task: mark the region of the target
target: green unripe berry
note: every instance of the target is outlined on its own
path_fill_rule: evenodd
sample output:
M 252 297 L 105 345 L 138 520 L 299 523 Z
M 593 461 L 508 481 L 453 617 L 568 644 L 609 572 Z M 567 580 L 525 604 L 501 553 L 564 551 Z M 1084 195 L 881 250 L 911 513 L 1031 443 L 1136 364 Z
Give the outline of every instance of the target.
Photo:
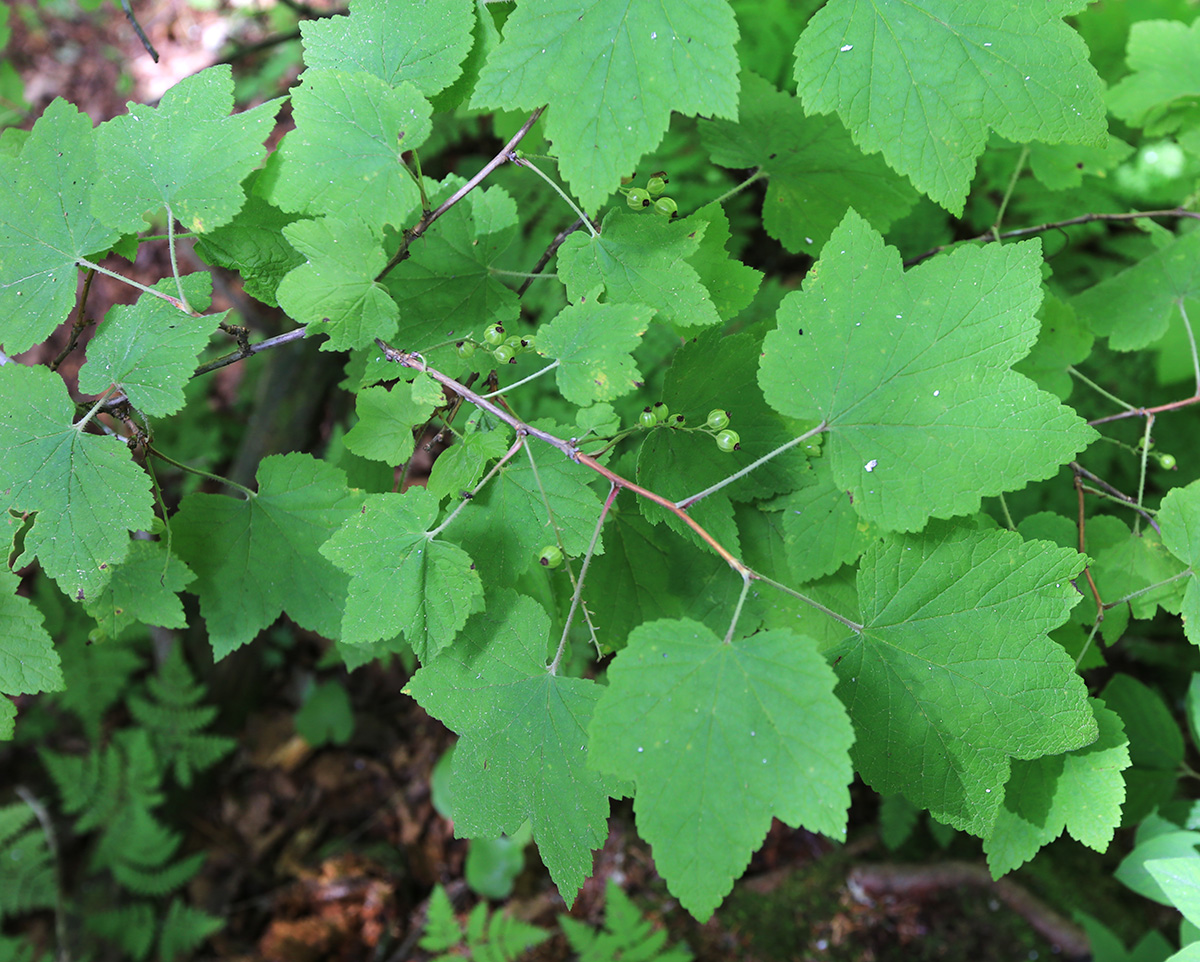
M 512 349 L 514 355 L 519 354 L 525 349 L 521 337 L 514 335 L 506 338 L 504 342 L 505 345 Z
M 736 431 L 726 429 L 718 433 L 715 438 L 718 448 L 722 451 L 728 453 L 737 449 L 740 444 L 740 438 Z
M 652 175 L 647 182 L 646 189 L 649 194 L 653 197 L 657 197 L 664 192 L 669 181 L 664 172 L 659 172 Z
M 652 202 L 650 194 L 643 188 L 631 188 L 626 195 L 627 204 L 631 209 L 640 210 L 651 205 Z
M 729 417 L 728 412 L 720 409 L 713 409 L 707 416 L 706 423 L 707 427 L 712 430 L 719 431 L 727 427 L 729 423 Z
M 655 210 L 661 214 L 670 217 L 674 217 L 677 212 L 677 205 L 674 199 L 667 197 L 660 197 L 654 203 Z
M 489 345 L 495 347 L 504 342 L 505 338 L 505 333 L 504 328 L 500 325 L 493 325 L 485 331 L 483 337 L 485 342 Z
M 681 414 L 678 414 L 671 417 L 669 421 L 670 426 L 678 428 L 683 426 L 685 422 L 685 416 Z
M 539 559 L 539 563 L 545 567 L 553 569 L 559 567 L 563 561 L 563 554 L 560 548 L 554 545 L 550 545 L 542 549 Z
M 528 335 L 520 339 L 520 343 L 523 350 L 534 350 L 536 341 L 534 335 Z
M 515 352 L 506 344 L 501 344 L 493 350 L 493 356 L 497 362 L 502 364 L 512 362 L 515 358 Z
M 647 408 L 639 414 L 639 424 L 645 428 L 650 428 L 654 427 L 659 423 L 658 419 L 650 408 Z
M 456 348 L 457 356 L 462 359 L 469 359 L 475 353 L 476 347 L 474 343 L 469 341 L 462 341 L 457 343 Z
M 655 403 L 651 409 L 657 421 L 660 423 L 665 421 L 669 415 L 669 408 L 665 403 L 660 401 Z
M 1176 458 L 1167 452 L 1162 454 L 1157 454 L 1156 456 L 1161 467 L 1166 470 L 1173 470 L 1176 468 L 1177 464 Z

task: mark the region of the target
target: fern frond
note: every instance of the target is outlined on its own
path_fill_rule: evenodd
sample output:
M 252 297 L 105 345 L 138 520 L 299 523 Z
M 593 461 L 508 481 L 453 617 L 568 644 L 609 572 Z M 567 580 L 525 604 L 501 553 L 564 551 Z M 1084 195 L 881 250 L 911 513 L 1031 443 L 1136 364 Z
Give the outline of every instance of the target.
M 0 919 L 38 909 L 54 907 L 57 899 L 57 886 L 54 861 L 45 837 L 40 830 L 35 828 L 20 833 L 0 845 Z
M 146 686 L 154 700 L 132 694 L 126 701 L 133 717 L 149 732 L 152 744 L 162 764 L 173 768 L 176 780 L 183 788 L 191 787 L 194 774 L 210 766 L 234 748 L 236 743 L 233 739 L 201 733 L 212 721 L 218 711 L 215 707 L 198 705 L 205 695 L 205 688 L 194 680 L 177 645 L 159 667 L 159 676 L 148 680 Z
M 180 955 L 191 952 L 207 938 L 222 928 L 223 920 L 186 904 L 179 899 L 173 899 L 164 922 L 159 939 L 159 957 L 162 962 L 173 962 Z
M 662 951 L 667 939 L 666 932 L 654 929 L 620 887 L 610 880 L 606 888 L 606 915 L 602 929 L 594 929 L 583 923 L 565 916 L 559 920 L 565 936 L 581 962 L 690 962 L 692 953 L 684 946 L 678 946 Z
M 465 927 L 460 927 L 444 889 L 437 885 L 430 897 L 425 930 L 418 945 L 428 951 L 448 953 L 436 957 L 432 962 L 459 962 L 465 957 L 478 962 L 509 962 L 550 937 L 552 932 L 522 922 L 502 913 L 490 913 L 486 902 L 480 902 L 470 913 Z
M 135 962 L 140 962 L 148 956 L 152 947 L 156 930 L 155 907 L 149 902 L 136 902 L 116 909 L 89 913 L 84 916 L 84 926 L 90 932 L 116 945 Z
M 82 633 L 68 633 L 62 644 L 58 646 L 66 686 L 65 691 L 52 695 L 54 703 L 78 716 L 90 742 L 100 741 L 102 716 L 116 703 L 128 689 L 130 676 L 143 665 L 143 657 L 125 642 L 112 641 L 95 645 L 86 644 Z

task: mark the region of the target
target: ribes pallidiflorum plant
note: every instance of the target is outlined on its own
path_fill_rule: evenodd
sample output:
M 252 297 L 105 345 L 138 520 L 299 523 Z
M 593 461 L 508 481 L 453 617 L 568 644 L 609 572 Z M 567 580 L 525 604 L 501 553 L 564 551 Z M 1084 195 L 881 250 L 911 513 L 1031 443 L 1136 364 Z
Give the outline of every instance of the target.
M 1196 641 L 1200 503 L 1196 461 L 1159 452 L 1160 433 L 1183 455 L 1197 425 L 1200 367 L 1190 312 L 1200 288 L 1200 240 L 1188 218 L 1200 135 L 1191 86 L 1200 46 L 1185 2 L 1163 2 L 1163 20 L 1132 24 L 1122 4 L 922 0 L 913 3 L 546 0 L 501 4 L 352 0 L 348 14 L 302 24 L 304 71 L 286 99 L 292 125 L 272 153 L 264 148 L 284 100 L 235 113 L 231 71 L 215 66 L 99 127 L 62 99 L 0 148 L 0 475 L 14 571 L 38 569 L 103 626 L 120 619 L 182 628 L 189 593 L 219 660 L 283 616 L 335 642 L 351 666 L 409 648 L 421 664 L 405 690 L 461 737 L 452 768 L 458 833 L 492 837 L 530 822 L 541 857 L 568 903 L 589 874 L 613 798 L 628 797 L 668 889 L 699 919 L 712 914 L 763 839 L 772 818 L 842 839 L 853 777 L 980 838 L 995 874 L 1017 867 L 1064 831 L 1098 850 L 1174 793 L 1174 767 L 1138 762 L 1149 687 L 1105 667 L 1107 649 L 1136 653 L 1149 636 L 1170 639 L 1159 660 L 1185 671 L 1197 662 L 1172 613 Z M 212 371 L 237 363 L 247 374 L 268 366 L 296 409 L 316 400 L 334 412 L 321 439 L 284 434 L 218 453 L 204 392 Z M 60 687 L 53 643 L 6 568 L 0 690 L 12 696 Z M 167 248 L 170 272 L 98 321 L 85 350 L 61 334 L 41 364 L 12 361 L 67 325 L 87 327 L 89 281 L 150 244 Z M 283 326 L 257 333 L 210 309 L 211 272 L 180 270 L 184 246 L 278 315 Z M 63 345 L 86 357 L 74 386 L 57 373 Z M 487 163 L 467 163 L 486 129 L 498 135 Z M 15 711 L 6 699 L 0 727 L 11 737 Z M 435 452 L 427 479 L 409 462 Z

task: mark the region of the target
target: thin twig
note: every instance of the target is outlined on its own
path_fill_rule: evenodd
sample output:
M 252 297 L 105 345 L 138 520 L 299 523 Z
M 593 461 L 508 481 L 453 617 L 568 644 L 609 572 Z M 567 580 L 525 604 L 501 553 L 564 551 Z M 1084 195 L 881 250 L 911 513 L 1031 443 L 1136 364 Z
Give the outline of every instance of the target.
M 1082 475 L 1097 484 L 1116 499 L 1122 502 L 1143 516 L 1156 532 L 1161 535 L 1161 531 L 1157 523 L 1144 507 L 1138 505 L 1136 501 L 1082 466 L 1078 462 L 1072 461 L 1069 465 L 1077 475 Z
M 949 248 L 959 244 L 976 242 L 989 243 L 1001 240 L 1031 236 L 1064 227 L 1096 222 L 1127 222 L 1142 218 L 1173 217 L 1200 219 L 1200 213 L 1178 208 L 1169 209 L 1122 213 L 1090 213 L 1059 221 L 1010 230 L 994 235 L 991 229 L 978 235 L 938 246 L 905 261 L 903 266 L 911 267 Z
M 1078 550 L 1080 554 L 1086 556 L 1086 529 L 1085 502 L 1081 475 L 1077 473 L 1074 476 L 1074 482 L 1077 493 L 1078 511 L 1077 523 L 1078 537 Z M 1097 607 L 1096 622 L 1103 621 L 1105 608 L 1101 596 L 1092 576 L 1089 565 L 1084 567 L 1084 574 L 1091 590 Z
M 578 218 L 570 226 L 559 233 L 547 248 L 529 273 L 531 274 L 517 289 L 518 297 L 522 296 L 531 284 L 533 279 L 541 273 L 552 258 L 558 249 L 568 236 L 584 226 L 585 222 L 584 218 Z
M 545 108 L 539 106 L 514 135 L 484 167 L 465 184 L 435 210 L 423 216 L 414 227 L 405 231 L 399 248 L 374 280 L 381 281 L 393 268 L 406 259 L 412 243 L 426 232 L 433 223 L 477 186 L 495 169 L 510 159 L 510 155 L 540 117 Z
M 68 343 L 50 364 L 50 370 L 56 371 L 61 364 L 74 349 L 83 330 L 92 322 L 86 318 L 85 312 L 88 295 L 96 272 L 90 269 L 86 272 L 83 288 L 78 306 L 76 319 L 73 325 Z
M 582 592 L 587 572 L 595 552 L 595 548 L 608 513 L 620 489 L 615 483 L 610 482 L 610 489 L 602 508 L 585 554 L 578 579 L 574 586 L 571 604 L 554 658 L 547 668 L 548 674 L 555 675 L 564 653 L 569 631 L 576 611 L 581 605 L 594 643 L 598 646 L 594 627 L 591 622 L 586 604 L 582 604 Z

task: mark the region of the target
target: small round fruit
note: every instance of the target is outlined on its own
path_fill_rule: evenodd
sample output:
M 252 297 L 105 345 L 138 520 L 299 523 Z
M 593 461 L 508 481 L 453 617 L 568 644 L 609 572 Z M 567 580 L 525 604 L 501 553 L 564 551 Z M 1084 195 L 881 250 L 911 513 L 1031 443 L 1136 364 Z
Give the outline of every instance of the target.
M 650 428 L 654 427 L 659 423 L 657 418 L 651 408 L 647 408 L 639 414 L 639 424 L 645 428 Z
M 686 419 L 684 415 L 680 414 L 676 414 L 669 419 L 670 426 L 678 428 L 683 426 Z
M 663 402 L 655 402 L 651 409 L 657 421 L 660 422 L 665 422 L 670 413 L 668 406 Z
M 665 190 L 669 180 L 662 171 L 651 176 L 647 182 L 646 187 L 647 192 L 653 197 L 661 195 Z
M 502 364 L 507 363 L 513 360 L 515 356 L 515 352 L 506 344 L 501 344 L 494 349 L 493 356 L 497 362 Z
M 456 348 L 457 356 L 462 359 L 469 359 L 475 353 L 476 347 L 474 343 L 469 341 L 457 342 Z
M 1161 467 L 1166 470 L 1174 470 L 1177 465 L 1177 461 L 1175 457 L 1169 453 L 1157 454 L 1158 461 Z
M 654 203 L 655 210 L 661 214 L 670 217 L 674 217 L 677 212 L 677 205 L 674 199 L 667 197 L 660 197 Z
M 536 341 L 534 335 L 528 335 L 520 339 L 520 343 L 523 350 L 534 350 Z
M 493 325 L 485 331 L 483 337 L 485 342 L 489 345 L 495 347 L 504 342 L 505 338 L 505 333 L 504 328 L 500 325 Z
M 512 349 L 514 354 L 520 354 L 524 349 L 521 337 L 514 335 L 506 338 L 504 342 L 505 345 Z
M 542 549 L 539 559 L 540 564 L 548 568 L 554 569 L 560 566 L 563 561 L 563 554 L 560 548 L 554 545 L 550 545 Z
M 727 429 L 719 432 L 715 438 L 718 448 L 722 451 L 727 453 L 736 450 L 740 444 L 740 438 L 736 431 Z
M 640 210 L 650 206 L 652 202 L 650 194 L 644 188 L 631 188 L 626 195 L 627 204 L 631 209 Z
M 713 409 L 707 416 L 706 423 L 708 428 L 712 430 L 719 431 L 727 427 L 729 423 L 729 417 L 728 412 L 720 409 Z

